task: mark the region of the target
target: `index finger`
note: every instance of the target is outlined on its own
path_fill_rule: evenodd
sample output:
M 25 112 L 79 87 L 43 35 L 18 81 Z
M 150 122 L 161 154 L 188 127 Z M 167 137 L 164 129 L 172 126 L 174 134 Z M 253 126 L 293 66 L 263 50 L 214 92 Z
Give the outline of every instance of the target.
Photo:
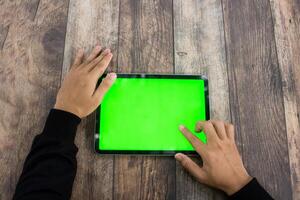
M 205 144 L 200 141 L 197 137 L 188 130 L 185 126 L 181 125 L 180 124 L 179 129 L 183 134 L 186 138 L 192 145 L 198 154 L 202 157 L 205 152 Z

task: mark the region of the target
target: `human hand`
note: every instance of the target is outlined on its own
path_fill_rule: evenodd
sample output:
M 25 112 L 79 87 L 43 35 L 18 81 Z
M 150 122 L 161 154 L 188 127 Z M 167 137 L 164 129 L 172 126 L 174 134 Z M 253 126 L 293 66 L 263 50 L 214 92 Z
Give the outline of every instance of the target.
M 181 153 L 176 154 L 175 157 L 187 171 L 201 183 L 223 190 L 230 196 L 239 190 L 248 183 L 252 179 L 248 174 L 244 166 L 235 143 L 234 136 L 234 126 L 231 124 L 225 123 L 221 121 L 211 120 L 209 121 L 200 121 L 196 124 L 195 131 L 199 132 L 203 130 L 207 138 L 207 144 L 203 143 L 185 127 L 181 125 L 179 129 L 193 146 L 196 151 L 201 157 L 203 161 L 203 166 L 199 166 L 187 156 Z
M 113 56 L 109 49 L 105 49 L 105 50 L 101 52 L 101 46 L 96 46 L 84 62 L 84 59 L 83 61 L 84 53 L 83 49 L 78 50 L 74 63 L 65 78 L 63 82 L 61 87 L 58 92 L 54 108 L 66 111 L 74 114 L 81 118 L 85 117 L 95 110 L 101 102 L 105 94 L 115 81 L 116 77 L 116 73 L 109 73 L 102 81 L 100 85 L 96 89 L 97 82 L 99 78 L 104 72 L 108 66 Z

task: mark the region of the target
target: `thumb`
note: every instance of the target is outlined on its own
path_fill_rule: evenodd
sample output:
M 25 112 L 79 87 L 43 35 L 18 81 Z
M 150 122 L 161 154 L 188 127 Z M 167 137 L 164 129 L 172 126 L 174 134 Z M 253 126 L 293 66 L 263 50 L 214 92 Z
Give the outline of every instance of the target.
M 115 81 L 117 77 L 118 76 L 114 73 L 109 73 L 102 81 L 94 93 L 93 97 L 94 95 L 100 103 L 101 99 L 102 100 L 106 92 L 108 91 Z
M 203 169 L 195 163 L 192 159 L 185 155 L 181 153 L 177 153 L 175 156 L 175 158 L 182 166 L 184 168 L 193 176 L 197 179 L 196 180 L 200 182 L 201 183 L 205 183 L 206 177 L 206 175 Z

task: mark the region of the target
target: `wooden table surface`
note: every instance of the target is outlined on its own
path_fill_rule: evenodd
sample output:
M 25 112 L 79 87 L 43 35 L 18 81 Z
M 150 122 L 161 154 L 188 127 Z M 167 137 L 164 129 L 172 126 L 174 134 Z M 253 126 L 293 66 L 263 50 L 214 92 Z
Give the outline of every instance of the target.
M 209 80 L 211 113 L 212 117 L 233 122 L 236 126 L 237 144 L 246 167 L 276 199 L 300 199 L 300 132 L 299 123 L 300 99 L 300 0 L 96 0 L 0 0 L 0 200 L 11 199 L 25 158 L 30 148 L 33 137 L 41 132 L 49 109 L 53 107 L 57 91 L 77 48 L 84 47 L 88 52 L 97 42 L 112 49 L 114 56 L 110 71 L 130 73 L 134 72 L 180 74 L 206 74 Z M 223 193 L 200 184 L 191 178 L 172 157 L 118 156 L 100 156 L 93 153 L 92 144 L 95 115 L 83 120 L 78 129 L 76 143 L 79 147 L 77 176 L 74 184 L 72 199 L 175 199 L 179 200 L 190 199 L 208 200 L 225 198 Z

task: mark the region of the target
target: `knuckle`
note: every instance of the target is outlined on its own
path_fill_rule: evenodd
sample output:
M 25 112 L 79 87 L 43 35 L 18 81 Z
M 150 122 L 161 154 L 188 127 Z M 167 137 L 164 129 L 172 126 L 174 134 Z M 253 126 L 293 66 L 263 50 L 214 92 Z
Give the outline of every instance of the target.
M 105 70 L 103 66 L 101 65 L 99 65 L 98 67 L 97 65 L 98 71 L 100 74 L 103 74 Z
M 110 86 L 110 81 L 107 79 L 106 78 L 103 82 L 103 87 L 105 88 L 109 88 Z
M 234 134 L 234 125 L 230 124 L 229 123 L 228 128 L 229 134 Z
M 89 65 L 89 67 L 93 67 L 98 63 L 97 60 L 97 59 L 93 60 L 92 60 Z
M 188 160 L 185 158 L 184 158 L 181 163 L 184 168 L 189 168 L 190 164 Z
M 202 126 L 203 122 L 201 121 L 199 121 L 196 123 L 196 127 L 200 129 L 201 127 L 202 129 Z
M 212 126 L 219 127 L 224 127 L 224 122 L 220 120 L 215 120 L 213 121 L 212 122 Z
M 203 129 L 205 133 L 207 133 L 209 129 L 212 125 L 211 122 L 207 122 L 207 124 L 206 122 Z
M 218 120 L 215 119 L 211 119 L 206 122 L 214 123 Z
M 202 123 L 202 121 L 197 121 L 197 125 L 201 125 Z
M 223 123 L 224 122 L 220 120 L 216 120 L 215 123 L 217 125 L 222 125 Z
M 98 62 L 100 62 L 102 59 L 101 55 L 99 55 L 95 60 Z
M 235 126 L 231 123 L 228 123 L 228 127 L 232 128 L 233 127 Z
M 204 128 L 205 129 L 207 129 L 212 126 L 212 121 L 207 121 L 206 123 L 205 121 Z
M 198 138 L 194 136 L 193 137 L 192 135 L 191 140 L 193 144 L 197 144 L 198 142 Z
M 223 141 L 223 142 L 226 147 L 231 146 L 232 142 L 231 140 L 227 139 Z
M 199 176 L 201 175 L 198 175 L 195 177 L 196 181 L 197 181 L 201 183 L 205 183 L 204 180 Z
M 220 142 L 216 142 L 216 145 L 218 149 L 223 149 L 224 147 L 222 143 Z
M 201 151 L 202 149 L 198 146 L 196 146 L 195 149 L 197 152 Z
M 75 69 L 77 69 L 77 71 L 82 71 L 80 70 L 84 67 L 84 63 L 81 63 L 77 66 L 79 67 Z

